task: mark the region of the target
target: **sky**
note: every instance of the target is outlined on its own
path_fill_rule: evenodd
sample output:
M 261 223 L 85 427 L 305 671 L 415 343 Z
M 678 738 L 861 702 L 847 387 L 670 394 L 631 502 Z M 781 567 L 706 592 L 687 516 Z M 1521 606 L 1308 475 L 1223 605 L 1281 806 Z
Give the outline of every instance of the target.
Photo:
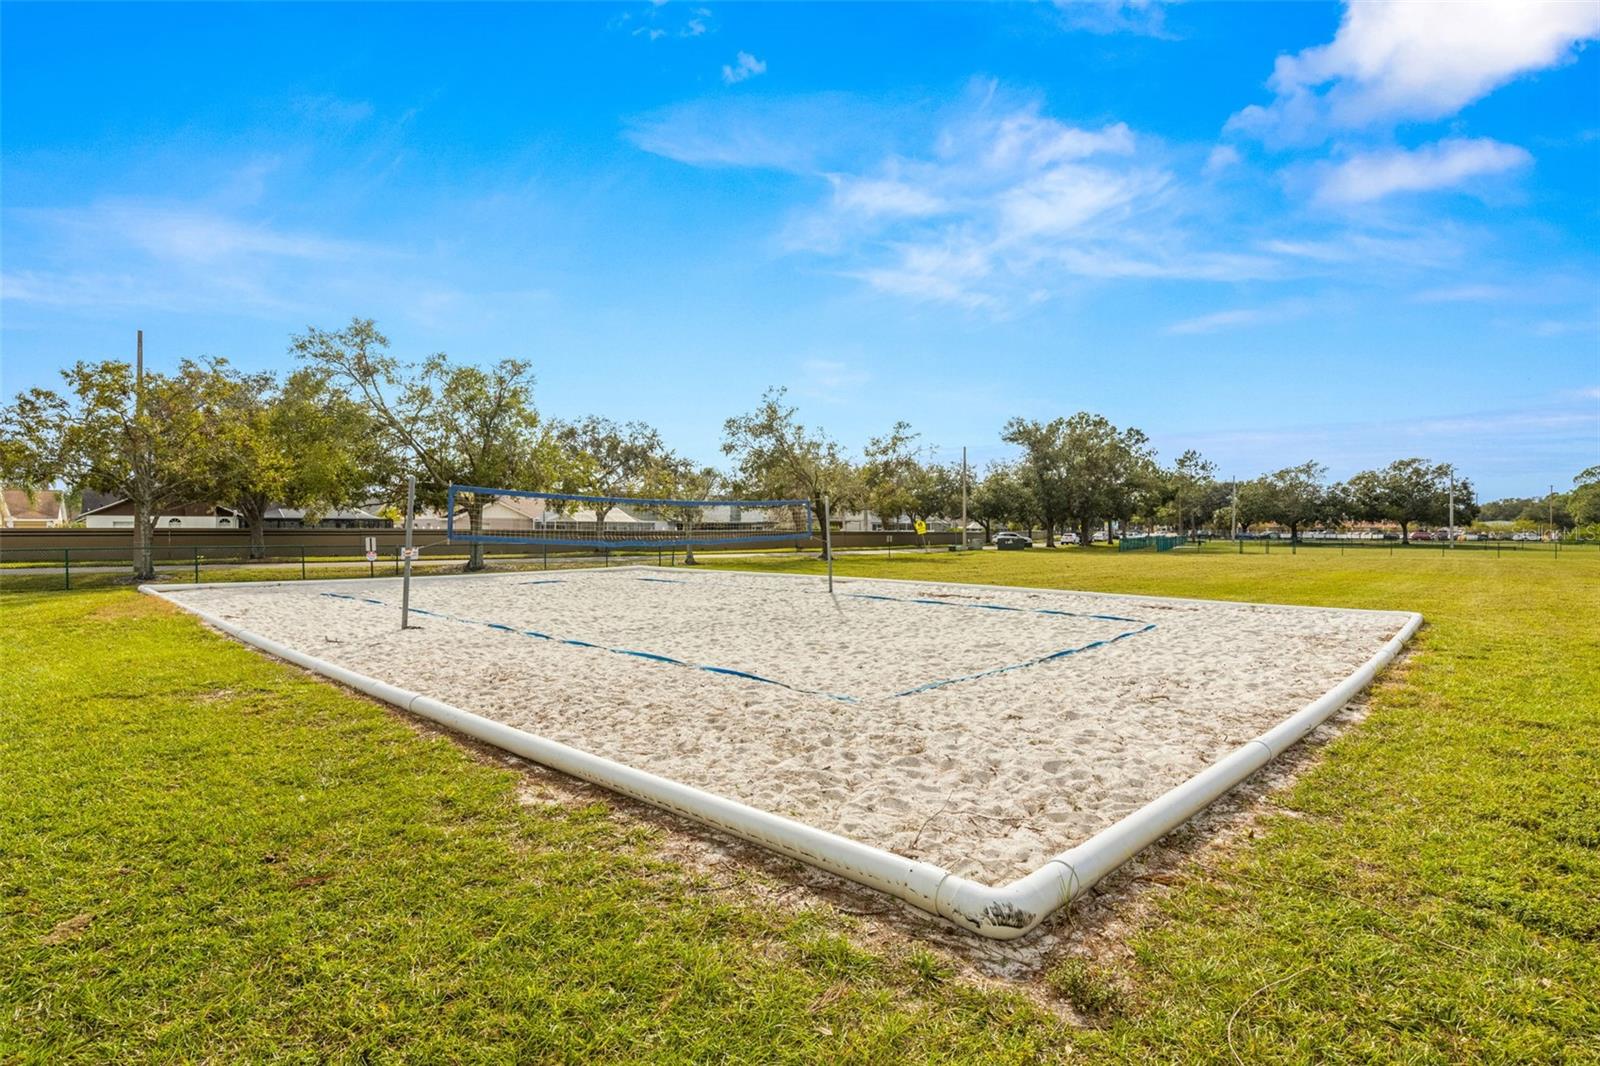
M 1485 498 L 1561 491 L 1600 451 L 1600 3 L 1358 4 L 699 4 L 619 5 L 0 5 L 0 394 L 59 383 L 59 369 L 81 359 L 132 358 L 135 329 L 144 329 L 149 366 L 218 355 L 245 369 L 292 368 L 291 335 L 373 317 L 403 359 L 444 351 L 462 361 L 531 360 L 541 412 L 650 421 L 680 453 L 716 462 L 723 421 L 783 385 L 802 416 L 854 449 L 903 418 L 935 458 L 1005 459 L 1001 425 L 1088 410 L 1145 430 L 1166 460 L 1193 446 L 1238 478 L 1316 458 L 1337 478 L 1407 455 L 1454 463 Z

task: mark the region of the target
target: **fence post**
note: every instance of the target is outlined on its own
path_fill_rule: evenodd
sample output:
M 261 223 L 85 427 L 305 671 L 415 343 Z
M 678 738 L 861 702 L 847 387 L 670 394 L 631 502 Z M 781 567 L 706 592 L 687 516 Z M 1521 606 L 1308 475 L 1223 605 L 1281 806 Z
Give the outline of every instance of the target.
M 63 548 L 64 575 L 64 590 L 70 590 L 70 548 Z
M 301 545 L 300 550 L 301 560 L 302 580 L 305 580 L 307 576 L 306 567 L 306 549 L 304 545 Z
M 198 546 L 194 546 L 193 551 L 193 567 L 194 583 L 199 584 L 199 550 Z

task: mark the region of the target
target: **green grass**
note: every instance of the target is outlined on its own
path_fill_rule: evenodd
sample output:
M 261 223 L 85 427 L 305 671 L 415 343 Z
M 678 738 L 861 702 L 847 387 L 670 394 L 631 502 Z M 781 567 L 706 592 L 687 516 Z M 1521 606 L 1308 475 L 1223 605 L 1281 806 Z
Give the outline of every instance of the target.
M 1430 619 L 1406 665 L 1378 686 L 1370 715 L 1282 795 L 1248 841 L 1185 869 L 1133 936 L 1133 963 L 1065 961 L 1026 991 L 1073 1006 L 1090 1024 L 1075 1028 L 1016 992 L 971 985 L 937 951 L 864 948 L 849 920 L 824 908 L 795 914 L 704 889 L 688 872 L 654 859 L 651 835 L 605 808 L 518 803 L 518 776 L 375 705 L 255 655 L 157 602 L 122 589 L 0 595 L 0 798 L 0 1062 L 234 1060 L 611 1061 L 1230 1061 L 1230 1044 L 1245 1061 L 1600 1061 L 1600 638 L 1600 557 L 1335 553 L 1286 554 L 1057 552 L 841 558 L 838 573 L 1421 610 Z M 816 563 L 788 558 L 741 562 L 764 571 L 817 570 Z

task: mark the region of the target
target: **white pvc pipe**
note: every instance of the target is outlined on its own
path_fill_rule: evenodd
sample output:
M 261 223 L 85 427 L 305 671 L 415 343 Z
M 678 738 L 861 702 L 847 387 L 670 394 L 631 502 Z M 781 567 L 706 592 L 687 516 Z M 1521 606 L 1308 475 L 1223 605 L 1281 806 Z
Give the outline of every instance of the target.
M 1023 936 L 1052 912 L 1082 895 L 1103 877 L 1225 794 L 1338 710 L 1394 658 L 1423 621 L 1420 614 L 1410 613 L 1400 631 L 1361 667 L 1322 697 L 1193 777 L 1022 878 L 1004 886 L 989 886 L 951 873 L 935 865 L 902 856 L 549 740 L 356 672 L 266 638 L 167 594 L 206 586 L 143 586 L 139 591 L 168 600 L 242 642 L 410 712 L 523 757 L 710 826 L 891 895 L 985 937 L 1007 940 Z

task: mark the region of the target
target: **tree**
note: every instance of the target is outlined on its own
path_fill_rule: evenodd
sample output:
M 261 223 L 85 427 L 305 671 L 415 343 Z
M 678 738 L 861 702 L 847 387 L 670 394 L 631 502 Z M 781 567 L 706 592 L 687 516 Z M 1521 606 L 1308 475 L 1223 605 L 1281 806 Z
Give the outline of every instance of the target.
M 1314 461 L 1308 461 L 1297 466 L 1285 468 L 1263 477 L 1250 484 L 1248 494 L 1245 486 L 1241 486 L 1240 497 L 1241 518 L 1248 513 L 1253 521 L 1272 521 L 1289 528 L 1292 540 L 1298 540 L 1299 528 L 1313 523 L 1335 520 L 1339 514 L 1339 501 L 1324 482 L 1326 468 Z
M 712 499 L 723 491 L 724 476 L 712 466 L 698 466 L 688 459 L 666 453 L 655 462 L 645 476 L 645 492 L 653 498 L 689 501 L 702 501 Z M 676 521 L 685 540 L 685 565 L 697 565 L 691 541 L 697 524 L 704 520 L 705 508 L 686 503 L 660 507 L 663 517 Z
M 1177 459 L 1172 470 L 1159 479 L 1159 492 L 1174 518 L 1177 530 L 1180 536 L 1210 519 L 1225 502 L 1227 495 L 1226 487 L 1219 484 L 1215 478 L 1215 465 L 1192 449 L 1186 451 Z
M 207 460 L 215 452 L 225 363 L 184 361 L 176 374 L 146 373 L 139 382 L 130 363 L 109 360 L 96 363 L 80 362 L 62 373 L 66 395 L 43 389 L 28 389 L 0 412 L 0 479 L 36 487 L 62 480 L 74 490 L 90 489 L 127 498 L 135 507 L 133 575 L 140 580 L 154 578 L 152 542 L 155 523 L 163 510 L 202 500 L 206 486 Z
M 1020 473 L 1027 479 L 1034 511 L 1044 527 L 1047 547 L 1055 547 L 1055 529 L 1069 516 L 1068 493 L 1068 459 L 1066 442 L 1067 421 L 1059 418 L 1048 423 L 1014 418 L 1007 422 L 1001 435 L 1003 441 L 1021 448 L 1023 452 Z
M 1064 479 L 1066 508 L 1077 526 L 1081 545 L 1087 547 L 1092 541 L 1092 528 L 1114 519 L 1126 524 L 1137 510 L 1140 498 L 1155 481 L 1159 472 L 1146 436 L 1136 428 L 1120 430 L 1104 417 L 1081 411 L 1065 421 L 1062 445 L 1065 457 Z
M 1036 512 L 1036 503 L 1029 479 L 1019 468 L 1017 464 L 991 463 L 971 492 L 971 514 L 984 528 L 986 541 L 992 538 L 995 525 L 1020 525 L 1031 531 Z
M 722 452 L 734 460 L 740 490 L 772 498 L 805 498 L 810 500 L 815 514 L 821 519 L 823 498 L 827 496 L 835 510 L 856 507 L 864 495 L 860 476 L 838 445 L 819 430 L 811 430 L 798 421 L 796 409 L 786 405 L 784 388 L 769 388 L 754 411 L 725 420 Z
M 273 503 L 304 510 L 312 523 L 320 512 L 357 502 L 375 485 L 392 479 L 388 456 L 378 444 L 380 437 L 367 410 L 330 385 L 326 371 L 306 367 L 291 374 L 280 384 L 271 374 L 229 375 L 224 384 L 217 448 L 212 452 L 208 476 L 211 497 L 230 504 L 244 516 L 250 531 L 250 558 L 261 558 L 265 554 L 264 515 Z
M 884 529 L 891 530 L 901 514 L 911 509 L 916 504 L 912 486 L 918 465 L 912 445 L 917 436 L 905 421 L 896 423 L 887 434 L 870 439 L 865 449 L 861 473 L 868 508 L 877 514 Z
M 1350 516 L 1371 521 L 1393 521 L 1400 525 L 1403 542 L 1409 542 L 1410 527 L 1416 524 L 1442 525 L 1449 520 L 1452 468 L 1447 464 L 1434 464 L 1419 458 L 1400 459 L 1379 470 L 1364 471 L 1353 476 L 1344 487 L 1344 497 Z M 1464 478 L 1454 481 L 1457 521 L 1469 523 L 1476 509 L 1471 482 Z
M 1600 464 L 1586 469 L 1573 478 L 1575 487 L 1567 496 L 1567 508 L 1575 525 L 1585 527 L 1593 525 L 1600 525 Z
M 1535 505 L 1536 501 L 1531 498 L 1507 498 L 1483 503 L 1478 516 L 1485 521 L 1499 521 L 1510 522 L 1515 520 L 1524 512 Z
M 962 504 L 962 470 L 959 463 L 917 463 L 909 475 L 910 505 L 906 508 L 913 517 L 925 519 L 937 517 L 955 521 L 960 519 Z
M 313 328 L 293 338 L 291 350 L 327 374 L 329 382 L 346 390 L 366 407 L 378 432 L 379 443 L 402 464 L 419 468 L 418 501 L 422 506 L 444 507 L 450 484 L 519 488 L 536 491 L 556 477 L 566 461 L 547 427 L 542 426 L 533 404 L 533 376 L 528 362 L 504 358 L 489 369 L 453 363 L 441 352 L 414 364 L 404 364 L 387 354 L 388 342 L 370 319 L 356 318 L 345 329 L 331 332 Z M 483 509 L 498 496 L 492 492 L 457 493 L 475 539 L 483 530 Z M 479 570 L 484 567 L 482 542 L 474 539 L 466 569 Z
M 566 448 L 585 457 L 583 468 L 587 477 L 589 494 L 609 498 L 639 494 L 651 471 L 659 466 L 670 465 L 670 458 L 657 431 L 645 423 L 636 421 L 622 424 L 597 416 L 590 416 L 561 429 L 561 440 Z M 595 504 L 597 535 L 603 540 L 605 522 L 614 505 L 606 499 Z

